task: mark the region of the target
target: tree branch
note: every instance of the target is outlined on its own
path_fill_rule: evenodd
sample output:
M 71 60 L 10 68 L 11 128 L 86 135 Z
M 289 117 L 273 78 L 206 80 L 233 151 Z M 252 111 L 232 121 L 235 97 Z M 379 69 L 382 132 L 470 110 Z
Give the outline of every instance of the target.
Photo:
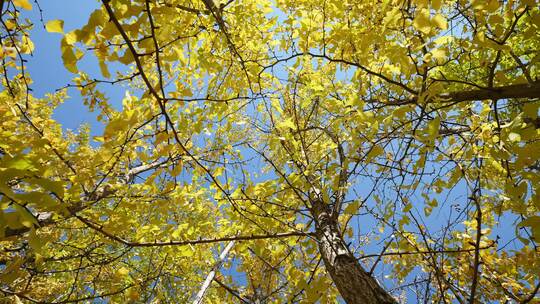
M 540 81 L 535 81 L 537 82 L 522 84 L 516 84 L 512 85 L 489 88 L 466 91 L 459 91 L 448 93 L 443 93 L 436 96 L 439 100 L 446 102 L 459 102 L 481 100 L 494 100 L 514 98 L 540 98 Z M 418 96 L 414 96 L 408 99 L 401 99 L 384 102 L 382 102 L 388 105 L 398 105 L 415 104 L 418 100 Z M 380 102 L 379 100 L 373 100 L 369 102 Z

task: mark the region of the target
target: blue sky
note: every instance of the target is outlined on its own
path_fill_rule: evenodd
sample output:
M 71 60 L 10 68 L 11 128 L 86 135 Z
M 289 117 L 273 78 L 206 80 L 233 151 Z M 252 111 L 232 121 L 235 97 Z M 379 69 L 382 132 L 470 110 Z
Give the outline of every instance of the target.
M 44 25 L 48 20 L 60 19 L 64 21 L 64 29 L 66 33 L 85 25 L 91 12 L 100 6 L 97 1 L 82 0 L 48 0 L 39 2 L 43 11 L 43 24 L 40 20 L 40 15 L 34 4 L 34 9 L 23 14 L 35 24 L 31 32 L 31 38 L 35 45 L 34 55 L 28 58 L 27 66 L 33 82 L 31 86 L 35 97 L 41 97 L 71 83 L 72 78 L 76 76 L 67 70 L 63 65 L 61 57 L 60 44 L 63 35 L 56 33 L 50 33 L 45 30 Z M 91 127 L 92 135 L 100 135 L 103 129 L 102 125 L 96 122 L 96 113 L 90 113 L 84 105 L 81 97 L 77 89 L 71 88 L 67 90 L 69 98 L 61 105 L 56 110 L 53 117 L 59 121 L 65 129 L 76 130 L 82 123 L 88 123 Z M 79 69 L 95 77 L 99 77 L 100 73 L 97 62 L 90 52 L 78 64 Z M 124 94 L 122 86 L 101 86 L 109 97 L 120 102 Z

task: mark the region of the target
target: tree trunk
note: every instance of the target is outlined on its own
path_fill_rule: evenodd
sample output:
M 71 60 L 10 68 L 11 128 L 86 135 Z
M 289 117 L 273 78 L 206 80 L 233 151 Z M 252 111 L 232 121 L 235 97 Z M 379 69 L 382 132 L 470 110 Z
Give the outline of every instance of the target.
M 340 233 L 339 226 L 336 220 L 331 218 L 329 207 L 321 201 L 315 200 L 312 210 L 312 214 L 316 220 L 316 235 L 319 245 L 319 250 L 324 262 L 326 268 L 338 290 L 347 304 L 395 304 L 398 302 L 380 286 L 375 279 L 366 272 L 349 250 Z

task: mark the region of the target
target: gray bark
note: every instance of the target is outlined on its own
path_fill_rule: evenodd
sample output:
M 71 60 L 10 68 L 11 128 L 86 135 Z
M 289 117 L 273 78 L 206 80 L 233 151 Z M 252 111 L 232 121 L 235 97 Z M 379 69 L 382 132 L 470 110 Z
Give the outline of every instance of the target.
M 337 221 L 331 217 L 329 206 L 316 199 L 312 208 L 312 213 L 316 219 L 316 235 L 319 245 L 319 250 L 324 262 L 326 269 L 330 275 L 335 285 L 346 303 L 351 304 L 396 304 L 397 302 L 390 294 L 385 291 L 371 275 L 364 270 L 347 246 L 342 237 L 340 231 Z

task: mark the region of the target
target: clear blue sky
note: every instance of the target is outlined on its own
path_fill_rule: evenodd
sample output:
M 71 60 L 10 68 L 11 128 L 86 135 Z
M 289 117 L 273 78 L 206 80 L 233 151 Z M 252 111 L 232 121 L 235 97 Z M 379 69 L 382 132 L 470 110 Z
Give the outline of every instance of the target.
M 34 82 L 31 87 L 36 97 L 41 97 L 71 83 L 71 79 L 76 76 L 64 68 L 61 57 L 60 44 L 63 35 L 56 33 L 49 33 L 45 30 L 44 25 L 40 20 L 40 15 L 34 3 L 34 10 L 23 13 L 35 24 L 31 34 L 31 38 L 35 45 L 35 50 L 33 56 L 28 58 L 28 70 Z M 68 32 L 81 27 L 86 24 L 91 12 L 99 7 L 99 2 L 90 0 L 43 0 L 38 2 L 43 10 L 43 23 L 55 19 L 60 19 L 64 21 L 64 31 Z M 92 135 L 99 135 L 104 127 L 96 122 L 96 114 L 90 113 L 83 104 L 82 99 L 77 89 L 71 88 L 68 91 L 69 98 L 55 111 L 54 117 L 63 125 L 64 129 L 76 129 L 83 123 L 88 123 L 92 129 Z M 97 62 L 90 52 L 78 64 L 79 69 L 95 77 L 101 78 Z M 119 86 L 101 85 L 108 97 L 118 104 L 124 95 L 123 88 Z

